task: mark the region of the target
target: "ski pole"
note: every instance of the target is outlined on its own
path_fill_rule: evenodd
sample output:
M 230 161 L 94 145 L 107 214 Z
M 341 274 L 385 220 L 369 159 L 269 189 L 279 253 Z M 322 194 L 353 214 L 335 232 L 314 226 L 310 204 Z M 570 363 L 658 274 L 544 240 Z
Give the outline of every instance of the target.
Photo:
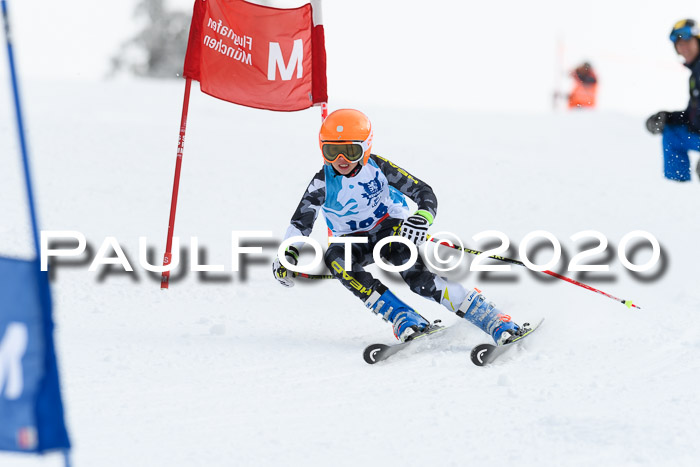
M 641 310 L 641 308 L 630 300 L 621 299 L 605 292 L 583 283 L 549 270 L 539 271 L 551 276 L 565 281 L 583 288 L 597 293 L 623 304 L 629 308 L 635 308 Z M 479 255 L 484 253 L 481 251 L 463 247 L 459 247 L 446 242 L 443 240 L 437 239 L 429 235 L 429 241 L 471 254 Z M 333 279 L 334 275 L 318 275 L 293 272 L 293 277 L 301 277 L 307 279 L 317 280 L 326 279 Z M 527 267 L 523 262 L 513 259 L 496 255 L 492 255 L 488 257 L 500 261 L 517 265 Z
M 642 309 L 630 300 L 621 299 L 598 289 L 570 278 L 549 270 L 545 270 L 540 272 L 542 272 L 551 276 L 565 281 L 583 288 L 597 293 L 619 302 L 630 308 Z M 479 255 L 484 252 L 464 247 L 459 247 L 445 241 L 429 236 L 429 240 L 440 245 L 447 246 L 454 249 L 463 251 L 470 254 Z M 489 257 L 497 260 L 525 267 L 527 267 L 523 262 L 513 259 L 495 255 L 489 256 Z
M 309 274 L 303 273 L 293 272 L 293 277 L 300 277 L 308 279 L 331 279 L 335 278 L 334 276 L 329 274 L 327 275 L 319 275 Z

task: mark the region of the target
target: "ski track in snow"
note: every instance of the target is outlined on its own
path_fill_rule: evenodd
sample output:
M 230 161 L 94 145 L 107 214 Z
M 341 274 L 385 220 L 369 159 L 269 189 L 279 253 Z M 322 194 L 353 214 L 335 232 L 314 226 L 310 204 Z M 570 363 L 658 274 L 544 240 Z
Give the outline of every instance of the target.
M 570 259 L 577 247 L 568 237 L 581 230 L 597 229 L 609 237 L 611 255 L 593 258 L 612 265 L 609 274 L 569 275 L 643 307 L 636 311 L 589 291 L 515 267 L 507 274 L 476 275 L 461 267 L 449 277 L 479 288 L 517 322 L 547 318 L 539 332 L 491 366 L 482 369 L 469 363 L 470 348 L 489 339 L 476 328 L 410 292 L 400 280 L 381 274 L 395 291 L 429 317 L 456 326 L 373 367 L 362 361 L 362 350 L 368 343 L 393 341 L 390 327 L 370 313 L 335 281 L 298 282 L 293 289 L 282 289 L 271 277 L 270 264 L 301 194 L 322 162 L 317 143 L 319 112 L 274 113 L 242 108 L 192 92 L 176 228 L 187 249 L 189 236 L 198 236 L 208 264 L 224 264 L 226 271 L 217 282 L 203 282 L 191 271 L 166 292 L 138 264 L 138 236 L 147 236 L 156 264 L 164 251 L 183 84 L 147 81 L 118 81 L 95 84 L 28 83 L 25 95 L 29 139 L 42 229 L 83 231 L 94 254 L 106 236 L 116 236 L 137 273 L 102 275 L 88 271 L 91 258 L 56 267 L 53 284 L 57 347 L 75 466 L 374 465 L 435 465 L 692 466 L 700 428 L 700 343 L 697 321 L 700 293 L 697 288 L 699 183 L 678 184 L 662 180 L 660 139 L 646 135 L 642 118 L 597 112 L 521 116 L 364 107 L 375 127 L 374 150 L 432 185 L 441 204 L 433 231 L 450 230 L 475 249 L 471 236 L 484 230 L 503 230 L 515 246 L 530 231 L 544 229 L 557 235 Z M 14 127 L 3 123 L 0 184 L 9 195 L 0 200 L 0 209 L 10 221 L 0 227 L 2 254 L 26 255 L 30 250 L 15 157 Z M 662 245 L 666 271 L 652 281 L 635 280 L 617 261 L 616 248 L 624 233 L 640 229 L 653 233 Z M 231 230 L 272 230 L 273 238 L 247 267 L 245 278 L 230 272 Z M 0 454 L 2 466 L 60 465 L 60 459 Z M 312 236 L 324 244 L 324 225 L 320 219 Z M 634 258 L 642 264 L 650 255 L 644 248 Z M 547 261 L 546 248 L 536 259 Z

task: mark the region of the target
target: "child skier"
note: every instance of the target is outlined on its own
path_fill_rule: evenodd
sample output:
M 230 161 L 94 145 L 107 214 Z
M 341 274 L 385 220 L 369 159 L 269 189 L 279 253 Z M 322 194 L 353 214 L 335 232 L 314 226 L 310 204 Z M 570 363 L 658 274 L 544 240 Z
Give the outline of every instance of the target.
M 370 153 L 373 134 L 370 121 L 362 112 L 350 109 L 341 109 L 330 114 L 322 124 L 319 137 L 324 166 L 313 178 L 302 198 L 287 230 L 285 239 L 295 236 L 309 236 L 319 211 L 323 211 L 330 232 L 335 236 L 352 236 L 367 237 L 368 243 L 354 243 L 346 247 L 351 249 L 351 268 L 345 265 L 345 244 L 331 243 L 323 259 L 333 275 L 351 292 L 363 301 L 366 306 L 392 324 L 395 336 L 403 343 L 428 330 L 430 323 L 412 308 L 394 295 L 387 287 L 365 270 L 364 266 L 373 263 L 373 247 L 386 236 L 400 235 L 420 246 L 427 238 L 427 232 L 436 215 L 437 201 L 431 187 L 384 158 Z M 477 326 L 490 335 L 499 346 L 520 333 L 521 328 L 500 312 L 476 290 L 469 291 L 459 284 L 430 272 L 419 255 L 414 265 L 400 273 L 413 292 L 439 303 Z M 410 249 L 403 243 L 393 242 L 381 249 L 381 256 L 394 266 L 403 264 L 410 258 Z M 278 257 L 273 264 L 273 275 L 283 286 L 292 287 L 293 281 Z M 300 243 L 287 248 L 285 255 L 290 264 L 297 265 Z M 418 204 L 418 210 L 410 216 L 404 194 Z

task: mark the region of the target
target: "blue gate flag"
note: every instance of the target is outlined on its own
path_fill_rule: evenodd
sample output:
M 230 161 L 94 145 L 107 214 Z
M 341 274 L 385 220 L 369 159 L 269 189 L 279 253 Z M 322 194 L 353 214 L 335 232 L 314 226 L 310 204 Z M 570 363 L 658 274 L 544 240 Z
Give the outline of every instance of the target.
M 69 462 L 67 453 L 70 445 L 65 425 L 53 339 L 52 307 L 48 277 L 48 272 L 40 270 L 38 230 L 19 95 L 17 75 L 15 69 L 6 0 L 0 0 L 1 5 L 14 98 L 16 118 L 24 172 L 24 177 L 36 256 L 32 261 L 0 257 L 0 450 L 28 452 L 43 452 L 61 448 L 65 454 L 66 466 Z
M 0 257 L 0 450 L 28 452 L 42 452 L 55 449 L 68 449 L 70 445 L 64 422 L 57 367 L 53 343 L 53 324 L 51 316 L 51 304 L 47 273 L 41 273 L 38 262 Z

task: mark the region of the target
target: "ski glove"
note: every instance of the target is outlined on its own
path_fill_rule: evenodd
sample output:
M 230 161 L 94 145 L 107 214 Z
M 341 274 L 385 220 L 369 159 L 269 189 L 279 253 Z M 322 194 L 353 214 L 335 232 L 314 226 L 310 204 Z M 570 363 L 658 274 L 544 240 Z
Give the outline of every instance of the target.
M 404 220 L 401 226 L 400 235 L 410 240 L 419 246 L 427 240 L 427 233 L 432 221 L 432 215 L 426 211 L 420 210 L 405 220 Z
M 276 258 L 272 266 L 273 274 L 276 280 L 282 285 L 286 287 L 293 287 L 294 283 L 291 278 L 292 274 L 283 266 L 278 258 Z M 289 246 L 285 252 L 285 258 L 290 264 L 297 265 L 299 252 L 295 246 Z
M 662 133 L 669 116 L 671 112 L 661 111 L 649 117 L 646 122 L 646 127 L 649 132 L 653 134 L 657 134 Z

